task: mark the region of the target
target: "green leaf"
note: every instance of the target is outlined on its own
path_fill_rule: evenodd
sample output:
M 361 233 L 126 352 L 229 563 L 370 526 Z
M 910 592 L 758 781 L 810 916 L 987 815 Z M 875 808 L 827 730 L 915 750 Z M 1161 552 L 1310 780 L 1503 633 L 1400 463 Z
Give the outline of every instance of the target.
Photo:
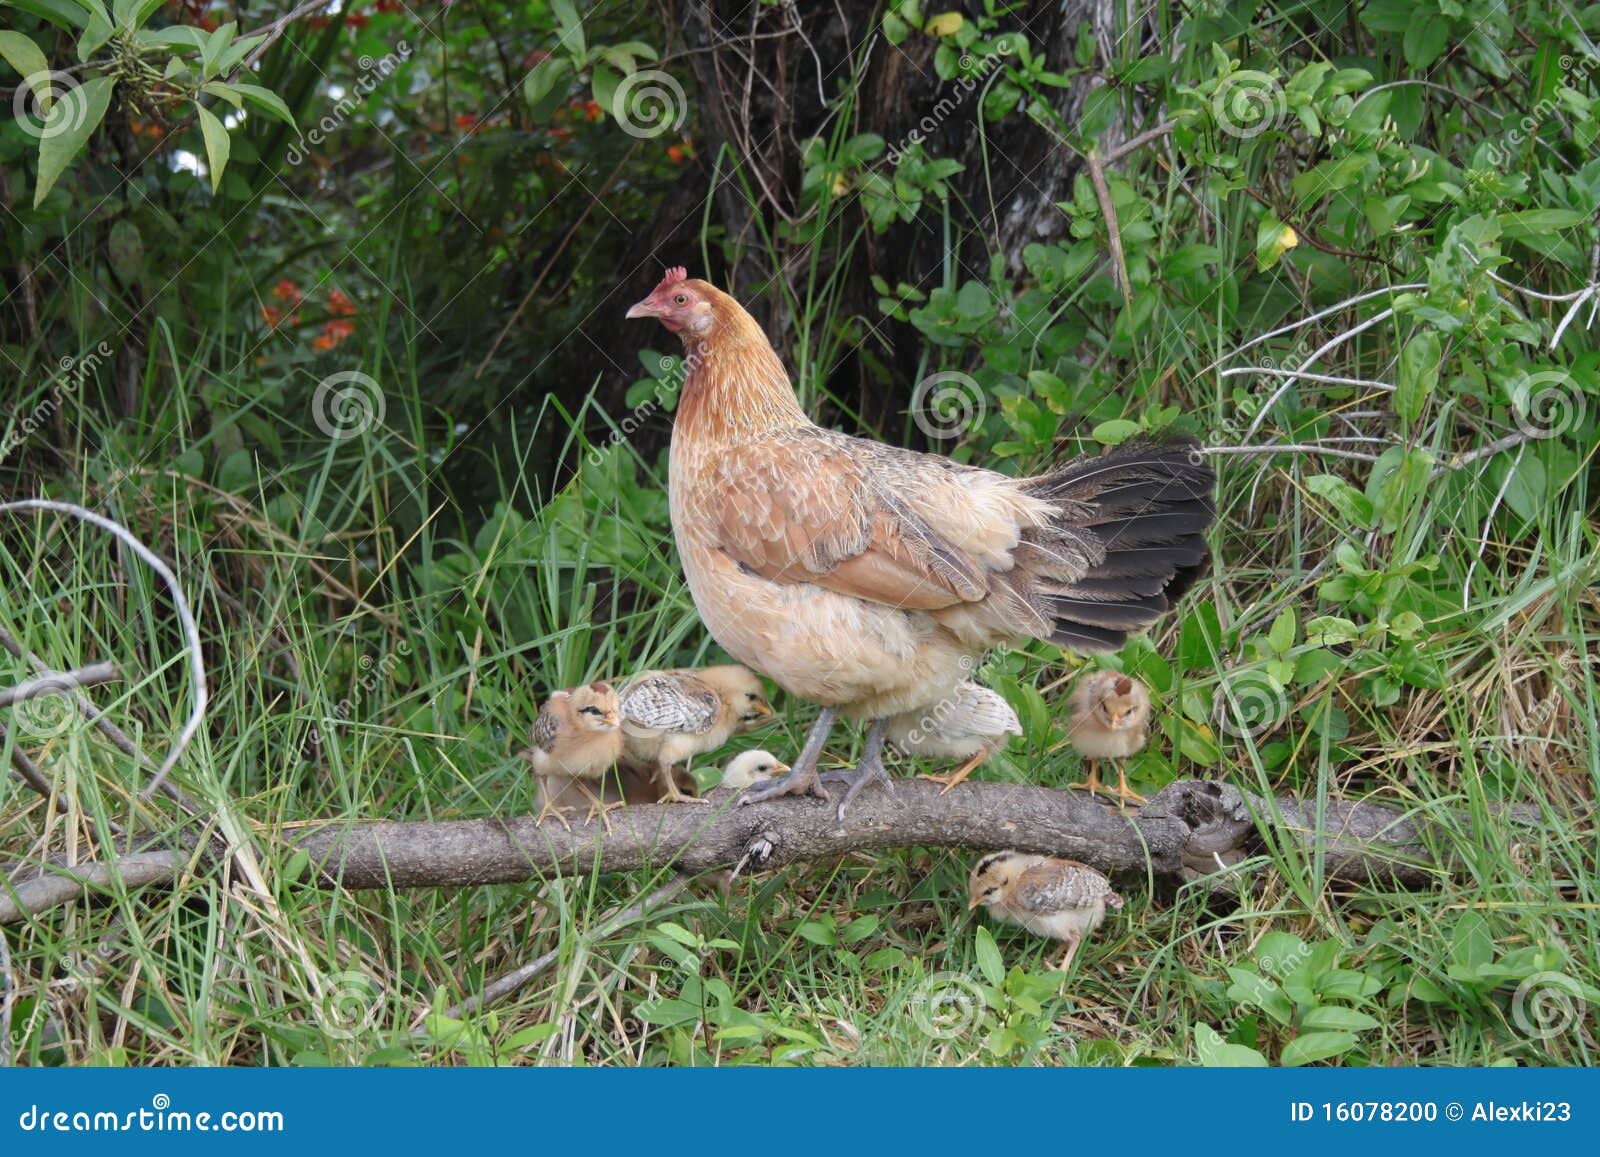
M 251 83 L 234 82 L 231 87 L 244 97 L 243 98 L 272 116 L 298 131 L 293 115 L 285 102 L 271 89 Z
M 1536 209 L 1498 214 L 1498 219 L 1504 236 L 1509 239 L 1523 240 L 1545 236 L 1552 233 L 1584 224 L 1589 219 L 1587 214 L 1569 210 L 1555 209 Z
M 1275 619 L 1268 635 L 1268 641 L 1274 652 L 1280 655 L 1284 654 L 1294 645 L 1297 625 L 1295 613 L 1291 607 L 1281 612 Z
M 1322 474 L 1313 476 L 1306 480 L 1307 489 L 1330 503 L 1341 517 L 1355 529 L 1368 529 L 1376 516 L 1371 501 L 1357 489 L 1336 475 Z
M 839 935 L 842 942 L 848 944 L 853 944 L 865 938 L 873 933 L 879 925 L 879 917 L 874 914 L 868 914 L 855 918 L 841 929 Z
M 1258 270 L 1264 271 L 1276 265 L 1284 253 L 1300 243 L 1294 230 L 1271 213 L 1267 213 L 1259 223 L 1256 244 L 1256 257 Z
M 1298 1066 L 1338 1056 L 1355 1046 L 1357 1038 L 1349 1032 L 1313 1032 L 1300 1035 L 1284 1047 L 1280 1055 L 1280 1064 L 1286 1067 Z
M 1195 1029 L 1196 1056 L 1200 1065 L 1208 1067 L 1265 1067 L 1267 1062 L 1264 1056 L 1253 1048 L 1227 1042 L 1210 1025 L 1198 1024 Z
M 1468 910 L 1458 919 L 1451 935 L 1450 963 L 1468 968 L 1476 968 L 1492 961 L 1494 953 L 1494 941 L 1484 917 L 1477 912 Z
M 207 109 L 197 103 L 196 108 L 207 155 L 211 187 L 214 194 L 217 190 L 230 155 L 231 141 L 228 132 L 221 120 Z
M 4 58 L 21 77 L 25 79 L 49 71 L 48 62 L 43 53 L 29 37 L 13 31 L 0 31 L 0 58 Z
M 699 939 L 694 933 L 674 922 L 665 921 L 656 926 L 656 930 L 688 948 L 699 948 Z
M 97 77 L 62 95 L 51 107 L 39 145 L 38 178 L 33 205 L 37 208 L 73 159 L 82 149 L 105 116 L 116 81 L 110 77 Z
M 1301 1016 L 1300 1025 L 1303 1030 L 1322 1030 L 1341 1031 L 1357 1033 L 1375 1028 L 1379 1023 L 1377 1019 L 1361 1011 L 1340 1006 L 1319 1006 Z
M 992 935 L 986 927 L 980 925 L 976 933 L 975 944 L 978 966 L 985 979 L 991 986 L 998 987 L 1003 983 L 1005 976 L 1005 969 L 1002 957 Z
M 201 91 L 218 98 L 231 105 L 236 109 L 242 109 L 242 95 L 229 84 L 218 81 L 208 81 L 201 86 Z
M 883 16 L 882 27 L 885 38 L 892 45 L 897 46 L 903 43 L 910 34 L 911 28 L 900 16 L 892 12 L 888 12 Z
M 835 929 L 832 925 L 813 921 L 808 921 L 799 925 L 796 931 L 800 937 L 814 944 L 826 947 L 834 946 L 837 942 L 837 935 Z
M 565 58 L 551 57 L 542 62 L 528 74 L 523 83 L 524 95 L 530 106 L 537 110 L 559 83 L 571 73 L 571 66 Z M 548 110 L 544 110 L 539 116 L 547 115 Z
M 1125 419 L 1115 419 L 1100 423 L 1093 428 L 1091 435 L 1094 439 L 1104 445 L 1117 445 L 1140 432 L 1139 423 Z
M 587 54 L 586 40 L 582 23 L 575 6 L 571 0 L 550 0 L 550 8 L 555 16 L 560 36 L 560 46 L 576 59 L 583 59 Z
M 1441 55 L 1450 38 L 1450 21 L 1441 17 L 1440 13 L 1430 6 L 1418 4 L 1415 8 L 1404 33 L 1402 44 L 1402 53 L 1408 65 L 1415 71 L 1426 70 Z
M 1410 424 L 1419 418 L 1438 383 L 1441 365 L 1441 341 L 1436 330 L 1424 329 L 1413 336 L 1403 348 L 1400 355 L 1397 387 L 1393 401 L 1395 411 Z

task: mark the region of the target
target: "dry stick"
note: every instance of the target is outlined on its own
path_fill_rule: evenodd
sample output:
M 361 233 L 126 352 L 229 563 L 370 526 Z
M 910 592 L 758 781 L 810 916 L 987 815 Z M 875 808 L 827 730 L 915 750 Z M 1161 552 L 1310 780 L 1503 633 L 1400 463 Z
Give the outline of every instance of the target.
M 1219 781 L 1185 780 L 1171 784 L 1135 813 L 1124 813 L 1073 792 L 1026 785 L 968 781 L 946 792 L 937 783 L 900 779 L 893 792 L 866 792 L 841 824 L 832 807 L 819 801 L 783 800 L 740 808 L 726 792 L 713 793 L 717 811 L 671 804 L 630 807 L 609 816 L 610 832 L 596 821 L 571 821 L 569 830 L 528 816 L 441 822 L 329 823 L 285 834 L 288 844 L 310 852 L 315 885 L 352 890 L 471 886 L 666 867 L 691 875 L 748 862 L 756 871 L 866 851 L 921 847 L 1014 850 L 1069 856 L 1109 872 L 1189 878 L 1197 865 L 1236 861 L 1261 847 L 1259 828 L 1271 827 L 1277 839 L 1326 858 L 1329 879 L 1424 888 L 1453 870 L 1453 863 L 1431 847 L 1436 831 L 1423 813 L 1403 813 L 1380 803 L 1335 800 L 1326 804 L 1320 829 L 1316 801 L 1250 795 Z M 178 852 L 153 850 L 105 864 L 49 867 L 9 881 L 0 892 L 0 924 L 13 923 L 119 880 L 126 889 L 174 882 L 187 862 Z M 1495 810 L 1501 821 L 1536 823 L 1537 810 L 1513 805 Z M 1466 816 L 1454 815 L 1455 826 L 1468 830 Z
M 15 743 L 12 749 L 11 759 L 12 765 L 18 775 L 39 794 L 48 800 L 53 800 L 57 811 L 63 814 L 70 812 L 70 804 L 63 798 L 54 792 L 48 778 L 40 767 L 31 760 Z M 0 746 L 3 746 L 7 733 L 3 725 L 0 725 Z
M 38 499 L 27 499 L 0 504 L 0 513 L 28 510 L 38 510 L 67 515 L 84 521 L 113 535 L 156 572 L 166 585 L 183 630 L 190 660 L 193 706 L 184 727 L 150 782 L 139 794 L 139 800 L 148 800 L 160 787 L 184 750 L 202 725 L 208 700 L 208 691 L 198 627 L 176 576 L 164 562 L 130 531 L 112 520 L 75 504 Z
M 561 950 L 558 946 L 530 962 L 492 981 L 479 993 L 469 996 L 459 1004 L 446 1010 L 443 1015 L 452 1019 L 459 1019 L 484 1007 L 508 997 L 527 985 L 559 958 Z M 658 906 L 678 893 L 689 883 L 689 877 L 680 875 L 627 907 L 613 912 L 604 917 L 591 936 L 595 941 L 610 936 L 626 925 L 642 917 L 648 909 Z
M 121 677 L 115 663 L 102 662 L 66 671 L 39 676 L 9 688 L 0 689 L 0 707 L 8 707 L 31 699 L 65 695 L 75 689 L 113 682 Z
M 1113 277 L 1122 295 L 1126 308 L 1132 309 L 1131 288 L 1115 210 L 1105 177 L 1104 168 L 1097 149 L 1091 148 L 1085 156 L 1093 188 L 1107 227 L 1109 248 L 1112 262 Z

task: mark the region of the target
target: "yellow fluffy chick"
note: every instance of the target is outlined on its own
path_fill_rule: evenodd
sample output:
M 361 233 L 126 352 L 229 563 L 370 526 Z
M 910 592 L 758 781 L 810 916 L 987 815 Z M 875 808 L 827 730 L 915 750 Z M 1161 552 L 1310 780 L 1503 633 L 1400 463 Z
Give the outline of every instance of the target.
M 969 911 L 983 905 L 993 918 L 1025 927 L 1029 932 L 1067 942 L 1068 948 L 1057 967 L 1065 973 L 1084 937 L 1104 921 L 1107 908 L 1120 909 L 1124 903 L 1105 876 L 1087 865 L 1067 859 L 1007 851 L 988 855 L 975 866 L 969 881 Z
M 522 753 L 531 765 L 540 785 L 541 816 L 554 804 L 559 807 L 555 797 L 568 795 L 573 788 L 598 808 L 603 804 L 597 789 L 600 781 L 613 770 L 624 749 L 617 692 L 609 683 L 596 682 L 578 688 L 554 691 L 541 707 L 532 729 L 531 746 Z
M 743 752 L 733 758 L 725 768 L 718 788 L 739 791 L 791 769 L 771 753 L 758 749 Z
M 684 669 L 645 673 L 629 681 L 619 694 L 625 750 L 630 760 L 655 768 L 667 801 L 682 802 L 694 799 L 678 790 L 672 768 L 724 746 L 735 733 L 754 729 L 774 718 L 759 677 L 743 666 L 727 665 L 694 670 Z
M 974 682 L 961 683 L 952 695 L 921 711 L 909 712 L 889 719 L 887 731 L 888 741 L 906 754 L 934 759 L 961 760 L 962 764 L 944 776 L 929 775 L 925 778 L 944 784 L 946 791 L 963 781 L 974 770 L 1006 745 L 1010 736 L 1023 734 L 1020 721 L 1008 702 L 997 693 Z
M 1083 678 L 1069 700 L 1069 743 L 1090 762 L 1090 776 L 1083 788 L 1092 792 L 1103 790 L 1098 773 L 1098 759 L 1109 758 L 1117 762 L 1119 784 L 1113 793 L 1123 799 L 1143 803 L 1143 798 L 1128 788 L 1123 761 L 1143 749 L 1147 741 L 1151 704 L 1147 690 L 1138 680 L 1114 671 L 1100 671 Z

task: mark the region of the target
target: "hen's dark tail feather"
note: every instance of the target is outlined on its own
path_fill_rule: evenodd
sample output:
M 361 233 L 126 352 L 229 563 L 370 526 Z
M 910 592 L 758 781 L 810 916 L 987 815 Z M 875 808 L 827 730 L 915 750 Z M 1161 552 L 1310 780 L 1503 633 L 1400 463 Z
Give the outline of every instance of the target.
M 1083 652 L 1120 649 L 1128 634 L 1149 627 L 1206 572 L 1210 556 L 1204 535 L 1215 519 L 1214 473 L 1192 439 L 1130 443 L 1097 458 L 1082 459 L 1023 483 L 1026 492 L 1055 503 L 1061 514 L 1050 526 L 1029 532 L 1019 558 L 1035 580 L 1030 601 L 1054 625 L 1048 640 Z

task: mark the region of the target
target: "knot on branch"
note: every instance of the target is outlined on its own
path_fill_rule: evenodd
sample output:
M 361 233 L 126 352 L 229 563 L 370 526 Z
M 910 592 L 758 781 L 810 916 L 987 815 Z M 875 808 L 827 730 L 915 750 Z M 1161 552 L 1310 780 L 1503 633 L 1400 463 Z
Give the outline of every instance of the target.
M 1140 819 L 1171 819 L 1183 824 L 1189 832 L 1180 853 L 1183 877 L 1190 881 L 1235 865 L 1245 859 L 1255 838 L 1255 821 L 1244 793 L 1230 784 L 1212 780 L 1184 780 L 1170 784 L 1149 801 L 1140 811 Z

